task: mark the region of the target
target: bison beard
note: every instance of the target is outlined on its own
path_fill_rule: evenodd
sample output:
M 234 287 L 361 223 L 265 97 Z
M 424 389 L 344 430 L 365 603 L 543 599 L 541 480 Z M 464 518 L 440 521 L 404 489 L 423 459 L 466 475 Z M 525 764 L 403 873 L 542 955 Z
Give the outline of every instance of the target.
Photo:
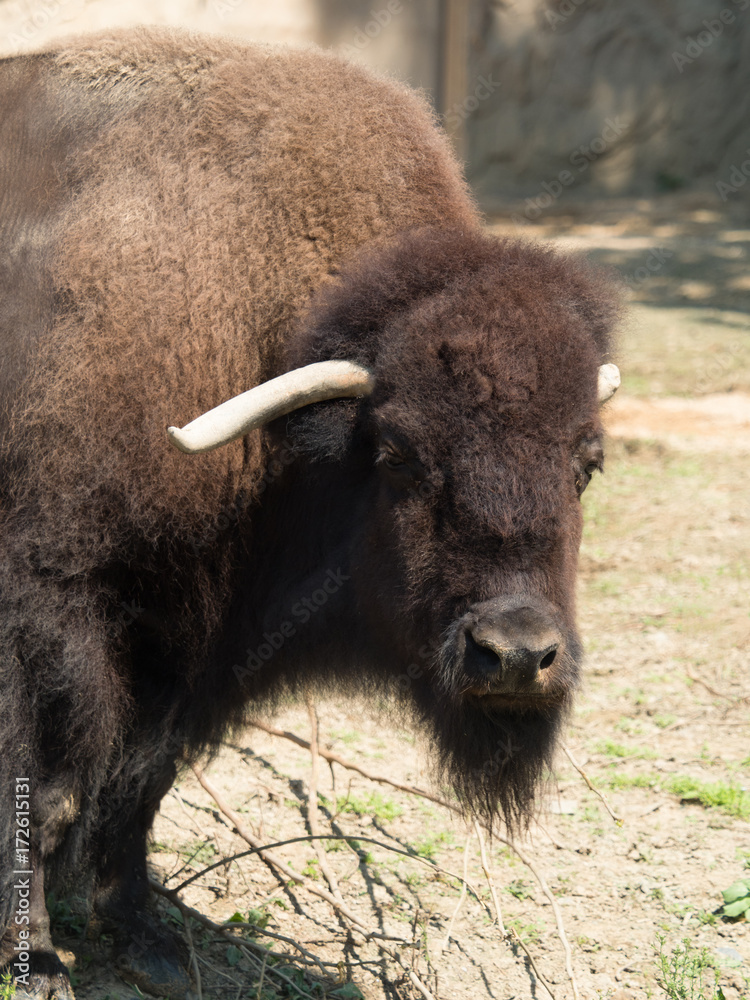
M 51 52 L 0 61 L 0 930 L 0 965 L 11 963 L 30 932 L 31 970 L 26 996 L 72 1000 L 71 986 L 51 944 L 44 894 L 60 882 L 85 892 L 115 943 L 115 960 L 134 982 L 158 995 L 184 996 L 190 982 L 178 950 L 149 915 L 145 839 L 177 765 L 216 749 L 231 728 L 306 687 L 393 695 L 433 745 L 437 773 L 451 783 L 467 811 L 518 826 L 526 821 L 577 683 L 581 650 L 575 627 L 575 574 L 582 519 L 579 497 L 602 458 L 599 404 L 617 384 L 607 341 L 619 307 L 609 279 L 545 248 L 487 237 L 448 145 L 421 98 L 320 51 L 270 53 L 224 40 L 149 29 L 67 42 Z M 15 887 L 17 808 L 28 800 L 31 898 Z M 325 597 L 282 634 L 279 623 L 328 580 Z M 27 926 L 14 923 L 21 905 L 29 906 Z M 133 955 L 132 940 L 150 943 Z
M 482 705 L 481 700 L 464 697 L 472 682 L 457 654 L 455 634 L 460 624 L 454 623 L 440 652 L 437 680 L 438 689 L 445 692 L 439 712 L 431 715 L 440 720 L 439 728 L 433 727 L 433 743 L 442 779 L 452 786 L 466 810 L 484 819 L 491 825 L 499 811 L 511 830 L 525 826 L 531 817 L 536 794 L 540 781 L 551 769 L 559 731 L 572 706 L 572 695 L 577 685 L 580 650 L 576 641 L 575 655 L 567 655 L 565 675 L 561 682 L 558 696 L 541 708 L 518 707 L 514 710 Z

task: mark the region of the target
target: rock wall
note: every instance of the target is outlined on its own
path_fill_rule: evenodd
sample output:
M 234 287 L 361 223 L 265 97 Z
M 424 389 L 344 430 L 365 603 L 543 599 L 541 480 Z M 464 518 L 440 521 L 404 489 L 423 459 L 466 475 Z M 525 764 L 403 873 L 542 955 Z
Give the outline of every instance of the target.
M 692 184 L 713 189 L 718 197 L 750 197 L 750 0 L 522 0 L 495 2 L 472 3 L 470 80 L 486 79 L 492 88 L 467 121 L 467 156 L 471 178 L 482 200 L 489 203 L 499 195 L 529 198 L 531 215 L 536 204 L 566 192 L 609 194 L 651 193 Z

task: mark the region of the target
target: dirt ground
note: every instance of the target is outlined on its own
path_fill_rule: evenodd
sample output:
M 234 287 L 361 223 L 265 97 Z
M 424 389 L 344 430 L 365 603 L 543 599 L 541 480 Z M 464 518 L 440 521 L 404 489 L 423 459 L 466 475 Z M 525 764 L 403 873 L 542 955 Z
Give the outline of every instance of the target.
M 298 886 L 253 856 L 225 862 L 183 888 L 181 900 L 218 925 L 238 914 L 243 922 L 228 938 L 192 919 L 189 932 L 204 998 L 335 998 L 464 1000 L 530 998 L 556 997 L 575 998 L 557 919 L 563 927 L 579 998 L 750 998 L 750 929 L 720 917 L 721 891 L 750 872 L 750 681 L 746 669 L 750 647 L 750 217 L 710 199 L 674 195 L 655 202 L 609 203 L 553 215 L 527 231 L 617 267 L 631 286 L 631 309 L 618 351 L 624 386 L 606 413 L 610 438 L 606 471 L 584 494 L 587 524 L 581 559 L 580 623 L 587 647 L 585 683 L 565 744 L 594 787 L 593 791 L 563 753 L 549 779 L 539 820 L 518 847 L 532 869 L 501 838 L 486 842 L 487 863 L 508 937 L 501 935 L 476 833 L 442 806 L 321 759 L 317 781 L 320 830 L 353 838 L 329 843 L 319 855 L 308 839 L 273 851 L 308 882 Z M 288 739 L 251 727 L 205 771 L 231 819 L 188 770 L 164 801 L 154 830 L 151 858 L 154 879 L 173 889 L 209 865 L 249 848 L 236 827 L 240 825 L 264 845 L 309 834 L 310 751 Z M 320 746 L 373 775 L 435 792 L 424 747 L 364 705 L 333 701 L 319 705 Z M 55 909 L 55 926 L 72 961 L 78 1000 L 129 1000 L 138 994 L 108 968 L 106 938 L 76 936 L 75 915 L 62 903 Z M 293 706 L 269 723 L 309 741 L 312 730 L 307 706 Z M 334 871 L 348 919 L 307 888 L 327 889 L 322 864 Z M 186 932 L 184 913 L 160 896 L 162 918 Z M 516 232 L 512 212 L 492 223 L 497 232 Z M 447 871 L 465 875 L 480 898 L 467 894 Z

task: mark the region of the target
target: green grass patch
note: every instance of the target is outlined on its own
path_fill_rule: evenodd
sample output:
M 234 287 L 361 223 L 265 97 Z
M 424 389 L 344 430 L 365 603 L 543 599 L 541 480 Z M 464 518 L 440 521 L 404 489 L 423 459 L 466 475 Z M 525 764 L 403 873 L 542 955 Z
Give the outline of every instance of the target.
M 664 729 L 676 722 L 676 716 L 669 714 L 659 714 L 654 716 L 652 720 L 657 727 Z
M 656 759 L 658 754 L 650 748 L 646 747 L 630 747 L 608 740 L 604 740 L 597 743 L 595 747 L 596 752 L 608 756 L 619 758 L 652 759 Z
M 211 864 L 216 858 L 218 853 L 214 844 L 210 841 L 196 841 L 191 844 L 187 845 L 183 848 L 183 852 L 189 854 L 189 862 L 194 862 L 207 865 Z
M 635 788 L 652 788 L 657 787 L 659 783 L 657 777 L 653 775 L 628 775 L 615 773 L 607 776 L 603 783 L 608 787 L 615 790 Z
M 541 936 L 546 928 L 544 920 L 533 921 L 525 924 L 520 918 L 515 918 L 507 921 L 506 926 L 508 930 L 515 930 L 521 940 L 524 944 L 537 943 L 541 940 Z
M 653 788 L 678 796 L 684 801 L 693 801 L 707 808 L 717 809 L 728 815 L 742 819 L 750 818 L 750 794 L 740 786 L 725 782 L 704 782 L 687 776 L 675 775 L 664 778 L 656 774 L 644 774 L 630 775 L 618 773 L 607 773 L 599 783 L 611 789 L 622 790 L 632 788 Z
M 337 740 L 348 746 L 352 746 L 360 740 L 362 734 L 355 731 L 343 730 L 330 730 L 330 736 L 333 740 Z
M 417 855 L 431 861 L 436 862 L 436 852 L 440 846 L 452 843 L 454 838 L 451 831 L 445 830 L 436 835 L 430 836 L 421 840 L 415 841 L 411 845 Z
M 375 790 L 364 796 L 349 796 L 337 798 L 335 813 L 352 813 L 362 816 L 369 815 L 385 821 L 391 821 L 403 814 L 403 808 L 392 800 L 383 796 L 379 791 Z
M 662 786 L 664 790 L 679 796 L 684 800 L 691 800 L 699 802 L 703 806 L 718 809 L 731 816 L 743 819 L 750 817 L 750 795 L 742 787 L 724 782 L 709 783 L 700 781 L 686 776 L 674 776 L 663 780 Z

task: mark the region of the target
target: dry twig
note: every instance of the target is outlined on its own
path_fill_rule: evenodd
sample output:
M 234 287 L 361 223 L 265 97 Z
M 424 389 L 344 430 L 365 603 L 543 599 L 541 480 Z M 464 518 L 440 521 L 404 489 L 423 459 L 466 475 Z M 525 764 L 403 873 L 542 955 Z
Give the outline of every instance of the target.
M 318 837 L 320 833 L 318 803 L 319 766 L 320 759 L 318 745 L 319 722 L 316 708 L 311 696 L 307 693 L 306 700 L 310 719 L 311 731 L 310 751 L 311 755 L 311 765 L 308 795 L 308 822 L 311 835 Z M 340 904 L 344 905 L 344 901 L 340 890 L 336 876 L 328 862 L 321 840 L 314 840 L 313 844 L 321 871 L 327 882 L 333 895 Z
M 624 822 L 622 818 L 616 815 L 610 806 L 608 801 L 603 792 L 596 788 L 580 765 L 576 761 L 567 747 L 563 745 L 563 749 L 570 762 L 582 777 L 589 788 L 600 798 L 611 818 L 615 821 L 618 826 L 622 826 Z
M 511 933 L 513 941 L 520 946 L 525 953 L 537 978 L 552 999 L 555 1000 L 554 994 L 541 974 L 531 953 L 514 928 L 512 928 Z
M 575 1000 L 579 1000 L 579 994 L 572 961 L 572 954 L 565 930 L 561 912 L 556 900 L 545 879 L 526 855 L 511 839 L 496 835 L 498 839 L 502 841 L 514 851 L 522 862 L 527 866 L 539 883 L 540 887 L 550 903 L 554 913 L 559 937 L 565 953 L 566 965 L 566 970 L 573 992 Z
M 190 925 L 190 916 L 186 916 L 183 921 L 193 969 L 195 977 L 196 988 L 198 1000 L 203 1000 L 202 982 L 192 935 L 192 931 Z
M 485 847 L 484 837 L 480 826 L 476 818 L 474 821 L 474 828 L 479 842 L 482 867 L 490 889 L 491 896 L 495 909 L 495 913 L 498 926 L 502 939 L 507 938 L 507 932 L 503 922 L 501 909 L 493 879 L 488 865 Z
M 481 825 L 487 829 L 490 834 L 510 848 L 529 869 L 550 903 L 555 917 L 558 935 L 565 954 L 566 970 L 576 1000 L 580 998 L 572 962 L 572 954 L 565 930 L 560 909 L 543 876 L 511 838 L 507 838 L 495 833 L 487 821 L 481 821 Z M 439 796 L 434 795 L 416 787 L 400 784 L 382 776 L 372 775 L 364 769 L 339 756 L 321 750 L 322 756 L 360 774 L 369 779 L 429 800 L 443 806 L 457 815 L 464 815 L 461 807 Z M 276 735 L 289 740 L 304 748 L 309 750 L 309 743 L 294 734 L 254 721 L 253 725 L 272 735 Z M 617 823 L 618 819 L 610 809 L 610 813 Z
M 345 917 L 366 940 L 375 939 L 379 949 L 395 961 L 404 971 L 414 987 L 419 991 L 426 1000 L 435 1000 L 433 995 L 416 974 L 393 949 L 385 945 L 382 940 L 387 936 L 369 930 L 349 908 L 341 903 L 329 892 L 292 869 L 289 865 L 277 858 L 246 829 L 240 818 L 223 800 L 219 793 L 196 764 L 191 767 L 202 786 L 213 798 L 219 808 L 232 822 L 238 834 L 250 844 L 266 862 L 274 866 L 287 878 L 306 888 L 309 892 L 325 900 L 341 915 Z
M 398 782 L 384 776 L 373 774 L 354 762 L 319 747 L 319 755 L 330 763 L 336 763 L 348 770 L 354 771 L 369 780 L 378 783 L 386 784 L 398 790 L 421 797 L 442 805 L 446 804 L 444 799 L 418 787 Z M 269 734 L 289 740 L 304 749 L 310 750 L 310 743 L 293 733 L 279 729 L 253 719 L 251 725 Z
M 185 918 L 191 918 L 239 948 L 248 959 L 255 961 L 247 949 L 251 949 L 260 952 L 264 958 L 273 957 L 289 962 L 289 956 L 278 952 L 274 952 L 262 945 L 246 940 L 240 941 L 234 936 L 228 933 L 225 928 L 206 917 L 199 911 L 185 903 L 180 899 L 176 891 L 168 889 L 153 879 L 149 879 L 150 886 L 156 893 L 168 899 L 179 908 Z M 312 996 L 304 991 L 288 977 L 278 969 L 272 968 L 271 973 L 295 989 L 310 1000 L 315 1000 Z M 302 948 L 295 943 L 295 948 Z
M 446 950 L 449 946 L 454 924 L 466 896 L 466 880 L 468 876 L 469 850 L 472 835 L 470 832 L 467 836 L 463 854 L 463 872 L 464 880 L 462 881 L 461 890 L 458 901 L 449 921 L 445 936 L 441 945 L 441 952 Z
M 288 879 L 305 888 L 313 894 L 326 901 L 358 928 L 367 936 L 367 929 L 360 920 L 346 905 L 341 903 L 328 891 L 319 886 L 274 855 L 247 828 L 238 814 L 231 809 L 217 790 L 196 764 L 192 768 L 200 784 L 212 797 L 222 812 L 231 820 L 238 835 L 253 847 L 262 858 L 280 872 Z
M 700 685 L 715 697 L 728 701 L 734 705 L 739 704 L 750 699 L 750 695 L 740 696 L 729 695 L 716 689 L 711 686 L 704 680 L 690 671 L 686 669 L 684 671 L 686 675 L 692 682 Z

